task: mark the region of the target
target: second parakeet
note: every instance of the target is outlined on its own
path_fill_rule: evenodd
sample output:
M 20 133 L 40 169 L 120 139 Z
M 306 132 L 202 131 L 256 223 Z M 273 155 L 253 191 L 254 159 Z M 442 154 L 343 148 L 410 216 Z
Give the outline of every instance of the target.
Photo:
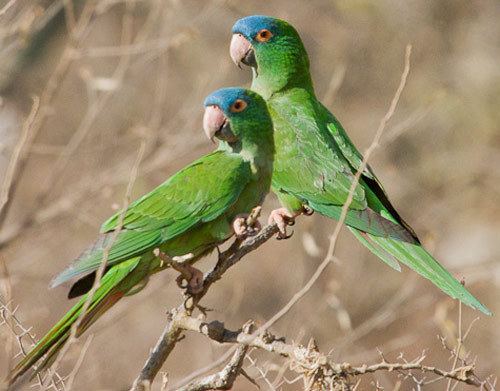
M 240 19 L 233 26 L 230 53 L 233 60 L 238 66 L 242 63 L 252 67 L 253 73 L 252 89 L 265 97 L 274 124 L 276 151 L 272 187 L 284 207 L 273 212 L 272 217 L 285 231 L 285 221 L 298 215 L 306 208 L 338 220 L 343 205 L 347 199 L 356 172 L 361 165 L 363 157 L 355 147 L 338 120 L 316 97 L 309 69 L 309 59 L 301 39 L 295 28 L 287 22 L 273 17 L 256 15 Z M 360 242 L 390 266 L 400 271 L 399 261 L 429 280 L 447 294 L 486 314 L 492 314 L 423 247 L 413 230 L 401 217 L 389 200 L 384 189 L 371 168 L 367 165 L 355 189 L 345 223 Z

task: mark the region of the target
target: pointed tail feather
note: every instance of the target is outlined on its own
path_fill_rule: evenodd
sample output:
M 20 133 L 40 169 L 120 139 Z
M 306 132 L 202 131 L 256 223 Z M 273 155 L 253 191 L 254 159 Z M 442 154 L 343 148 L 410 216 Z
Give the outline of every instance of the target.
M 76 336 L 80 335 L 107 310 L 123 297 L 132 288 L 144 278 L 144 272 L 143 268 L 136 268 L 140 260 L 138 257 L 122 263 L 112 268 L 104 275 L 98 288 L 94 294 L 91 303 L 82 319 L 77 331 Z M 80 318 L 82 309 L 87 298 L 85 294 L 70 310 L 61 320 L 54 325 L 51 329 L 15 367 L 9 375 L 9 384 L 12 384 L 44 356 L 47 356 L 38 367 L 35 374 L 47 367 L 51 364 L 70 335 L 72 325 Z M 135 268 L 138 272 L 132 273 Z
M 399 240 L 412 243 L 418 243 L 417 239 L 413 237 L 412 233 L 395 221 L 391 221 L 392 217 L 385 217 L 370 208 L 362 210 L 349 210 L 345 219 L 345 225 L 360 231 L 383 237 L 388 237 Z M 336 205 L 317 203 L 309 201 L 308 204 L 313 210 L 323 215 L 338 221 L 342 210 L 342 206 Z
M 401 273 L 401 268 L 399 264 L 396 259 L 385 251 L 380 248 L 375 244 L 370 241 L 370 237 L 367 233 L 348 226 L 349 229 L 362 244 L 366 247 L 374 254 L 387 264 L 389 266 L 395 270 Z
M 436 260 L 420 245 L 404 242 L 389 238 L 378 237 L 373 235 L 367 234 L 363 236 L 351 229 L 355 235 L 366 247 L 390 266 L 393 267 L 392 263 L 387 261 L 389 256 L 396 259 L 429 280 L 444 292 L 451 297 L 459 300 L 465 304 L 482 312 L 487 315 L 492 315 L 491 311 L 481 303 L 458 281 Z

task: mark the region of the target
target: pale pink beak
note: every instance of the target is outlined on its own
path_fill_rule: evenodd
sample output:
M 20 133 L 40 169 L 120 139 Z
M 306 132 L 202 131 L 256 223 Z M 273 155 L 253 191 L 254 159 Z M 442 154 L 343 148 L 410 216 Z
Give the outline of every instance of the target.
M 206 106 L 203 119 L 203 128 L 205 133 L 210 140 L 214 143 L 214 137 L 217 132 L 222 129 L 222 128 L 226 122 L 226 118 L 223 113 L 221 109 L 217 105 Z
M 250 43 L 242 34 L 236 33 L 238 34 L 233 34 L 230 45 L 230 55 L 234 63 L 241 69 L 241 64 L 243 60 L 247 55 L 252 48 Z

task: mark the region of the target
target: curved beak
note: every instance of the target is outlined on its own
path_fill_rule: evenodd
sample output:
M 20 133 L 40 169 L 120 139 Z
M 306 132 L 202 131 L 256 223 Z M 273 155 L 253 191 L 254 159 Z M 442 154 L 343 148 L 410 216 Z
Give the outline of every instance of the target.
M 230 55 L 234 63 L 240 68 L 242 63 L 249 66 L 256 67 L 257 63 L 255 57 L 254 50 L 251 44 L 243 35 L 239 33 L 235 33 L 232 37 L 230 45 Z
M 214 143 L 214 136 L 223 141 L 232 142 L 237 141 L 237 137 L 233 133 L 230 126 L 229 120 L 225 116 L 222 111 L 218 106 L 214 105 L 206 106 L 203 121 L 203 125 L 204 131 L 208 138 Z

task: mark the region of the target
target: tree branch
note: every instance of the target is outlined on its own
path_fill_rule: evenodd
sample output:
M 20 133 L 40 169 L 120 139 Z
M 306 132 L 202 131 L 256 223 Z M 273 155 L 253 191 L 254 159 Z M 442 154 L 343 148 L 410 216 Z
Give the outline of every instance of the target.
M 382 362 L 371 365 L 353 366 L 348 363 L 336 363 L 330 360 L 327 355 L 320 352 L 313 340 L 306 346 L 286 343 L 284 338 L 279 338 L 267 332 L 256 337 L 252 333 L 254 328 L 252 323 L 248 324 L 241 329 L 234 331 L 225 328 L 224 323 L 216 320 L 207 322 L 200 318 L 195 318 L 179 312 L 172 320 L 177 329 L 196 332 L 204 335 L 214 341 L 221 343 L 231 343 L 261 349 L 290 359 L 292 363 L 291 369 L 309 379 L 314 383 L 318 383 L 322 385 L 331 385 L 337 383 L 347 383 L 349 378 L 379 371 L 400 371 L 407 372 L 414 370 L 435 374 L 440 378 L 446 378 L 488 390 L 486 382 L 477 379 L 473 365 L 466 365 L 447 371 L 432 366 L 424 365 L 425 354 L 411 362 L 399 362 L 389 363 L 383 358 Z
M 244 359 L 248 350 L 248 346 L 240 345 L 229 362 L 221 371 L 198 380 L 195 380 L 185 386 L 178 388 L 177 391 L 194 391 L 217 390 L 227 390 L 231 389 L 237 377 L 241 372 Z

